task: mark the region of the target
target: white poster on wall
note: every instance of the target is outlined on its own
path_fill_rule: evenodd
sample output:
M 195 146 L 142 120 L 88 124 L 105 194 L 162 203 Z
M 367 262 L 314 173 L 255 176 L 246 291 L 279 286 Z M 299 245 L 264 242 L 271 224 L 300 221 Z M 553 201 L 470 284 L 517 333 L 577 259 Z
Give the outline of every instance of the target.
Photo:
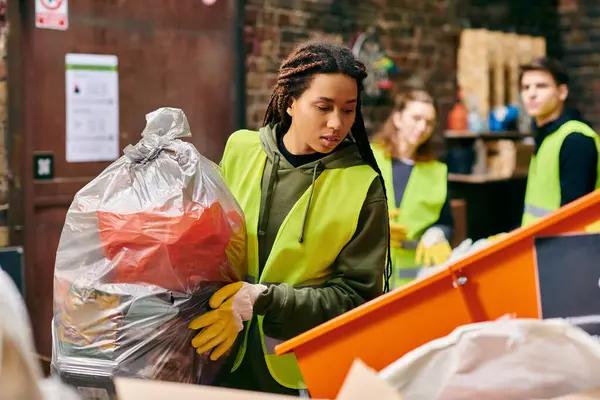
M 115 161 L 119 156 L 119 118 L 118 57 L 113 55 L 67 54 L 65 58 L 66 66 L 66 158 L 67 162 L 86 162 Z

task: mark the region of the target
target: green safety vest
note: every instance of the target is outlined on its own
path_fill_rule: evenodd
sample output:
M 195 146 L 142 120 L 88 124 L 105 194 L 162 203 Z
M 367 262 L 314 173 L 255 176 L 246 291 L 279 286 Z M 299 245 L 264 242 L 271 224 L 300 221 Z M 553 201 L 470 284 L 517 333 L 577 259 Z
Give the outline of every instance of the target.
M 361 165 L 345 168 L 324 170 L 315 181 L 303 241 L 299 242 L 305 211 L 311 195 L 311 187 L 304 193 L 293 207 L 282 223 L 262 272 L 259 277 L 259 262 L 257 234 L 261 196 L 261 183 L 267 157 L 261 146 L 258 131 L 241 130 L 234 133 L 228 140 L 221 165 L 225 180 L 245 213 L 248 244 L 247 250 L 248 266 L 248 282 L 267 284 L 286 283 L 294 287 L 320 286 L 332 276 L 332 266 L 341 251 L 352 238 L 357 227 L 359 215 L 371 184 L 378 175 L 369 165 Z M 306 387 L 294 354 L 276 356 L 273 348 L 282 341 L 266 336 L 263 330 L 263 316 L 258 316 L 257 320 L 262 340 L 263 351 L 267 366 L 273 378 L 282 386 L 294 389 L 305 389 Z M 245 355 L 249 323 L 246 328 L 245 338 L 234 365 L 233 372 L 239 367 Z
M 430 161 L 428 162 L 415 162 L 400 204 L 399 213 L 394 222 L 401 224 L 408 230 L 407 239 L 400 248 L 391 248 L 392 257 L 393 275 L 390 286 L 393 288 L 397 288 L 410 282 L 416 278 L 421 270 L 421 266 L 417 266 L 415 261 L 416 249 L 419 240 L 426 230 L 438 220 L 447 197 L 447 166 L 439 161 Z M 373 152 L 384 179 L 388 200 L 388 209 L 393 210 L 398 209 L 395 196 L 391 158 L 385 154 L 384 149 L 377 145 L 372 145 Z
M 546 137 L 535 155 L 531 159 L 529 168 L 522 225 L 525 226 L 546 215 L 560 208 L 561 202 L 560 174 L 559 169 L 559 156 L 561 147 L 566 137 L 573 132 L 579 132 L 593 139 L 600 154 L 600 145 L 598 135 L 585 123 L 578 121 L 568 121 L 560 126 L 557 130 Z M 597 169 L 596 189 L 600 187 L 600 156 Z

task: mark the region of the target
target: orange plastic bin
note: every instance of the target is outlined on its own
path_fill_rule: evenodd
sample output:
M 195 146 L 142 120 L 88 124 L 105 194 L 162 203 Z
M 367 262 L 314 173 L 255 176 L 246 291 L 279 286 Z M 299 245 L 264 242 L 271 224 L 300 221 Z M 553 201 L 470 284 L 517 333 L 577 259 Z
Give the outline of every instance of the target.
M 276 354 L 295 353 L 306 384 L 312 397 L 321 398 L 335 398 L 354 359 L 358 358 L 374 369 L 381 370 L 408 352 L 430 341 L 448 334 L 457 327 L 466 324 L 495 319 L 512 312 L 521 318 L 536 318 L 540 317 L 533 239 L 537 236 L 553 236 L 566 233 L 583 232 L 587 226 L 600 219 L 600 189 L 549 215 L 528 227 L 515 230 L 493 244 L 455 263 L 447 269 L 382 296 L 284 343 L 276 347 Z

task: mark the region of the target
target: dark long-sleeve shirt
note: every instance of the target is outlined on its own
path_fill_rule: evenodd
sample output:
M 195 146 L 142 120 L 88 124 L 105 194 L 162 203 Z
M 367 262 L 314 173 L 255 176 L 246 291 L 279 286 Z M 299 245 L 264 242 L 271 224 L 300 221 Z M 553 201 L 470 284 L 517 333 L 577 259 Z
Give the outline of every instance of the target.
M 399 159 L 392 159 L 392 168 L 394 192 L 396 201 L 396 206 L 399 207 L 414 166 Z M 453 233 L 453 227 L 454 223 L 449 200 L 449 197 L 447 196 L 441 211 L 439 219 L 432 225 L 438 227 L 443 231 L 445 236 L 448 241 L 451 241 Z
M 561 147 L 559 155 L 559 172 L 561 192 L 561 206 L 569 203 L 595 190 L 597 174 L 598 153 L 593 139 L 579 132 L 573 132 L 566 137 Z M 571 120 L 575 120 L 584 122 L 580 113 L 576 110 L 566 110 L 559 118 L 540 127 L 534 124 L 535 142 L 536 142 L 535 153 L 536 153 L 548 135 L 554 132 L 562 125 Z

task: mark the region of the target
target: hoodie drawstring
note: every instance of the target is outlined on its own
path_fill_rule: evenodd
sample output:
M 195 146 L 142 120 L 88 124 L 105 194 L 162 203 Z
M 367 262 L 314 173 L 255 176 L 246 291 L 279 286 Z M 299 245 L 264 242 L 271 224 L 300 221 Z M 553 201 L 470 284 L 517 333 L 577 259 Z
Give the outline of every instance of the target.
M 264 236 L 265 234 L 268 222 L 272 199 L 273 189 L 275 184 L 277 172 L 279 168 L 279 160 L 280 162 L 279 154 L 275 153 L 273 162 L 271 168 L 268 186 L 267 193 L 265 197 L 265 202 L 262 208 L 263 212 L 262 218 L 260 219 L 259 224 L 258 236 Z
M 304 235 L 310 207 L 312 198 L 313 196 L 316 178 L 316 177 L 319 165 L 320 166 L 321 162 L 320 161 L 315 164 L 315 166 L 313 170 L 313 174 L 312 181 L 310 189 L 309 197 L 305 211 L 304 218 L 303 216 L 302 228 L 298 241 L 299 244 L 303 243 Z

